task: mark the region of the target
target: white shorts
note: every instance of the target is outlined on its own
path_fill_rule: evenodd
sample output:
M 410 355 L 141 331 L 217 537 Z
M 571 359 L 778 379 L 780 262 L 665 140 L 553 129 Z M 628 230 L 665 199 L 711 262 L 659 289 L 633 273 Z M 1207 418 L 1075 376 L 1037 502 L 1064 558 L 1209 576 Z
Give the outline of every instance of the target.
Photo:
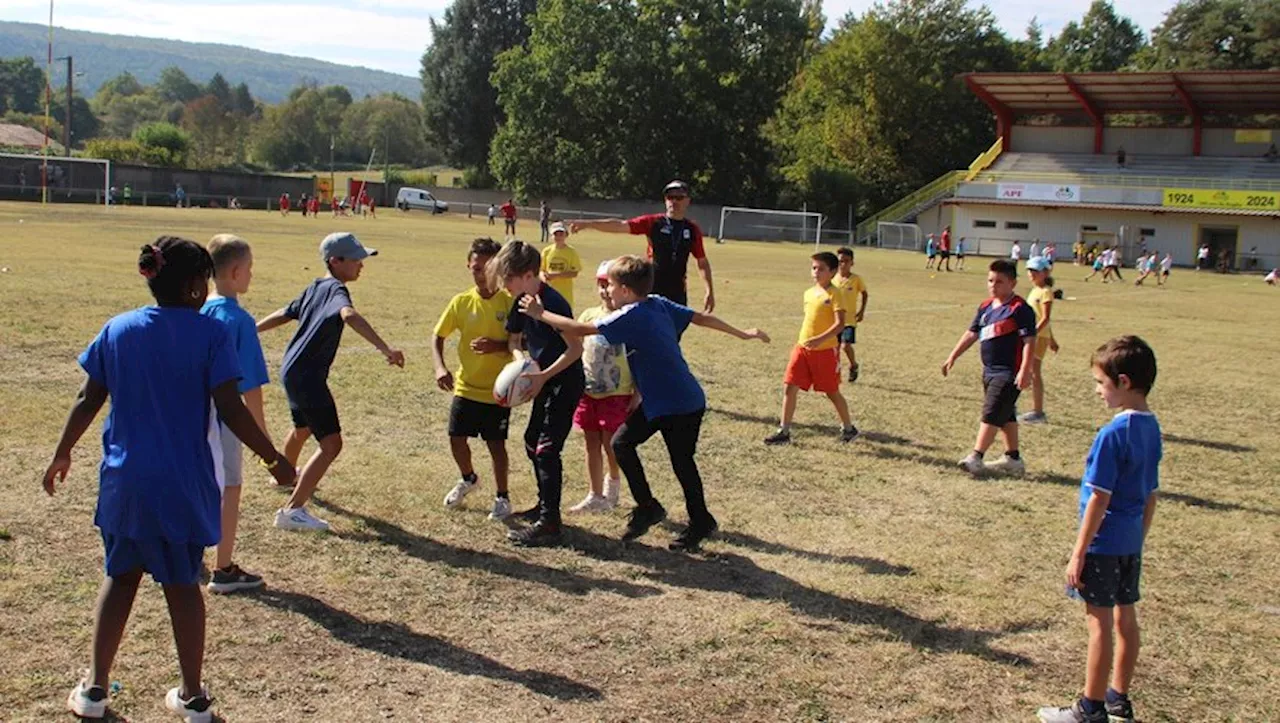
M 243 445 L 236 435 L 224 424 L 220 422 L 218 428 L 221 455 L 215 455 L 215 465 L 220 468 L 222 488 L 240 486 L 243 481 Z

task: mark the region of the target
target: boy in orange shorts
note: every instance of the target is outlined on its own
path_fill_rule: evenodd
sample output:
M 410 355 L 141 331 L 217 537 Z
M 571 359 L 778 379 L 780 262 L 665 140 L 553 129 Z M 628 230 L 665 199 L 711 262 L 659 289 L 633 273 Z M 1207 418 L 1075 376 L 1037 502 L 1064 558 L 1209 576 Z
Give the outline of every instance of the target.
M 845 295 L 831 283 L 839 264 L 835 255 L 828 251 L 811 255 L 811 275 L 816 285 L 804 293 L 805 315 L 797 345 L 793 350 L 784 378 L 784 397 L 780 427 L 763 442 L 768 445 L 788 444 L 791 440 L 790 426 L 794 413 L 799 390 L 824 392 L 833 404 L 842 422 L 841 442 L 849 442 L 857 438 L 859 432 L 852 423 L 847 404 L 839 390 L 839 334 L 844 329 L 846 316 Z

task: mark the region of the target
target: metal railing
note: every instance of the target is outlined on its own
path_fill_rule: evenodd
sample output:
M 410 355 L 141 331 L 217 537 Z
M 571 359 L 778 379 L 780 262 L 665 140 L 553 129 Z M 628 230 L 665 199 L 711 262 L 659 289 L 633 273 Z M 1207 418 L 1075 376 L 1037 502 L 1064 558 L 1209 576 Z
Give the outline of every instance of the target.
M 875 235 L 878 222 L 882 221 L 897 222 L 919 207 L 952 193 L 964 181 L 967 171 L 952 171 L 943 175 L 897 202 L 859 223 L 855 231 L 856 242 L 860 244 L 865 243 Z
M 980 173 L 990 167 L 1001 154 L 1003 150 L 1003 137 L 1001 137 L 986 151 L 978 156 L 975 160 L 969 167 L 967 175 L 965 177 L 965 181 L 971 181 Z
M 1169 175 L 1142 175 L 1075 172 L 1048 172 L 984 170 L 969 181 L 983 183 L 1029 183 L 1073 184 L 1093 186 L 1142 188 L 1173 188 L 1280 191 L 1280 180 L 1221 177 L 1216 178 Z

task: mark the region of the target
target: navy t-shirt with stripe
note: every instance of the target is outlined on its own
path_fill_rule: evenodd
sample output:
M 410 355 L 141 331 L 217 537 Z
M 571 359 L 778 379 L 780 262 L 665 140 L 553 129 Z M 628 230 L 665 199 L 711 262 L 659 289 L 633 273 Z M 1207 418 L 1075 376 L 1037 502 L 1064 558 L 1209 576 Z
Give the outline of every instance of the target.
M 991 378 L 1016 375 L 1022 361 L 1024 339 L 1036 336 L 1036 322 L 1034 310 L 1019 296 L 1014 295 L 1006 303 L 994 298 L 984 301 L 979 307 L 969 330 L 979 335 L 981 356 L 984 368 L 984 377 Z

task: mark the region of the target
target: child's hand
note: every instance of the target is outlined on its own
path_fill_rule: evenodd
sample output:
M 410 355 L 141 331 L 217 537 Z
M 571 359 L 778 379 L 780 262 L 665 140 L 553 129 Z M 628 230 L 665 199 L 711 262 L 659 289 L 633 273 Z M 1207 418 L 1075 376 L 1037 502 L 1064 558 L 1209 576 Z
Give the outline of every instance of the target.
M 275 465 L 271 473 L 279 486 L 291 487 L 295 485 L 296 481 L 296 470 L 283 455 L 278 453 Z
M 941 372 L 943 377 L 947 377 L 954 364 L 954 359 L 949 358 L 941 365 Z
M 766 332 L 760 329 L 754 328 L 745 330 L 749 339 L 758 339 L 767 344 L 772 341 Z
M 575 234 L 581 231 L 584 227 L 579 223 L 574 223 L 569 224 L 569 229 L 571 234 Z
M 1030 386 L 1031 380 L 1031 375 L 1026 371 L 1020 371 L 1015 378 L 1015 384 L 1019 390 L 1025 390 Z
M 817 337 L 811 337 L 806 339 L 801 343 L 802 347 L 808 350 L 812 350 L 816 348 L 819 342 Z
M 519 304 L 521 312 L 534 319 L 541 319 L 544 309 L 538 296 L 534 295 L 526 295 L 520 298 Z
M 454 387 L 454 379 L 452 374 L 447 368 L 439 367 L 436 371 L 436 381 L 437 385 L 441 390 L 448 391 L 453 391 Z
M 1055 353 L 1055 354 L 1059 352 L 1060 347 L 1058 343 L 1056 339 L 1051 339 L 1049 347 L 1051 351 Z
M 1081 580 L 1085 561 L 1083 555 L 1078 556 L 1073 555 L 1066 567 L 1066 582 L 1068 586 L 1073 589 L 1083 589 L 1083 584 Z
M 486 337 L 479 337 L 472 340 L 469 346 L 474 353 L 479 354 L 497 353 L 508 350 L 508 343 L 504 340 L 497 340 Z
M 402 368 L 405 366 L 405 357 L 402 351 L 394 349 L 387 349 L 384 353 L 385 358 L 389 364 Z
M 60 482 L 65 482 L 65 477 L 69 470 L 71 462 L 69 457 L 55 457 L 51 462 L 44 475 L 43 482 L 44 489 L 49 496 L 55 495 L 55 478 Z
M 855 316 L 855 322 L 861 323 L 864 317 L 865 311 L 858 311 Z
M 533 386 L 530 392 L 530 397 L 535 398 L 540 394 L 548 378 L 544 370 L 539 372 L 527 372 L 520 375 L 524 378 L 528 378 L 532 382 Z

